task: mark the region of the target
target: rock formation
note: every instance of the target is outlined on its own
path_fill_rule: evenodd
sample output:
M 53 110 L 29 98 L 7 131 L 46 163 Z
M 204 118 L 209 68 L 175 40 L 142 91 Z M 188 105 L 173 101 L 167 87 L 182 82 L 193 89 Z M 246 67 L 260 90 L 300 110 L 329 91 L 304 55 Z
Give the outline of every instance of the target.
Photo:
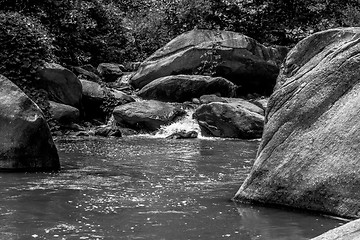
M 268 105 L 263 137 L 258 151 L 257 158 L 250 174 L 240 188 L 234 199 L 241 201 L 250 201 L 268 204 L 274 204 L 319 211 L 335 215 L 356 218 L 360 216 L 360 167 L 360 70 L 360 28 L 339 28 L 316 33 L 299 42 L 289 53 L 281 70 L 274 92 L 270 98 Z

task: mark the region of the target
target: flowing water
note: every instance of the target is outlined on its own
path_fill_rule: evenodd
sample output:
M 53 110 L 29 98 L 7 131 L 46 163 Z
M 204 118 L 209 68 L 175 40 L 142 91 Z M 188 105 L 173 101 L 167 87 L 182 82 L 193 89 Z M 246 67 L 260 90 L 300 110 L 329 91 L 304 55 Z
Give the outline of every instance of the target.
M 0 239 L 152 239 L 156 240 L 167 239 L 172 240 L 181 239 L 229 239 L 252 240 L 257 239 L 274 240 L 299 240 L 311 238 L 339 225 L 342 221 L 307 213 L 237 204 L 230 201 L 249 171 L 259 143 L 258 141 L 215 140 L 205 139 L 177 140 L 149 137 L 126 137 L 119 139 L 90 138 L 84 139 L 68 139 L 56 140 L 63 169 L 57 173 L 33 173 L 29 174 L 13 173 L 0 173 L 1 184 L 0 193 L 1 202 L 0 209 Z

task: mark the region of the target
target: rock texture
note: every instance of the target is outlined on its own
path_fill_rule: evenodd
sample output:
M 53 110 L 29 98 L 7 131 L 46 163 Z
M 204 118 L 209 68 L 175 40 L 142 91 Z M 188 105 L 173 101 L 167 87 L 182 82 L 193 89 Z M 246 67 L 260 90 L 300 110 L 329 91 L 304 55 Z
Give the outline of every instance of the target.
M 360 220 L 356 220 L 331 230 L 319 236 L 312 239 L 313 240 L 356 240 L 360 239 Z
M 0 75 L 0 171 L 47 171 L 58 170 L 60 167 L 57 151 L 51 136 L 50 131 L 41 111 L 36 104 L 29 99 L 19 88 L 6 78 Z
M 80 117 L 80 113 L 78 109 L 68 105 L 58 103 L 51 101 L 49 101 L 50 107 L 50 113 L 52 118 L 56 120 L 60 123 L 66 124 L 76 122 L 78 122 Z
M 227 80 L 223 78 L 219 77 L 215 77 L 196 75 L 176 75 L 174 76 L 169 76 L 157 79 L 151 82 L 141 89 L 141 90 L 136 94 L 145 99 L 152 99 L 169 102 L 180 102 L 191 101 L 193 98 L 197 98 L 205 94 L 217 94 L 224 97 L 234 97 L 236 88 L 234 84 Z
M 238 98 L 238 101 L 232 100 L 234 101 L 226 103 L 222 102 L 214 102 L 202 105 L 196 110 L 193 116 L 198 122 L 202 131 L 203 135 L 227 138 L 231 138 L 252 139 L 261 137 L 263 129 L 264 116 L 262 114 L 263 110 L 255 105 Z
M 103 78 L 103 81 L 108 82 L 113 82 L 123 75 L 124 66 L 119 64 L 113 63 L 102 63 L 98 65 L 97 70 L 102 78 Z
M 114 89 L 110 89 L 99 84 L 95 82 L 85 80 L 81 80 L 82 87 L 83 91 L 83 107 L 86 118 L 93 118 L 100 119 L 105 117 L 103 110 L 101 107 L 105 101 L 111 97 L 120 104 L 124 104 L 126 103 L 136 101 L 132 97 L 120 91 Z
M 253 39 L 238 33 L 227 31 L 197 30 L 193 30 L 179 36 L 171 41 L 162 48 L 157 51 L 142 63 L 136 73 L 132 78 L 130 83 L 136 88 L 141 88 L 155 79 L 162 77 L 179 74 L 188 74 L 195 71 L 205 63 L 204 54 L 210 51 L 214 52 L 221 57 L 221 61 L 215 66 L 217 74 L 231 81 L 237 85 L 242 86 L 239 91 L 250 92 L 271 93 L 277 76 L 279 71 L 279 67 L 287 52 L 287 48 L 281 47 L 265 47 Z
M 266 121 L 263 137 L 253 169 L 235 196 L 235 200 L 260 202 L 268 204 L 276 204 L 319 211 L 335 215 L 356 218 L 360 216 L 360 167 L 360 70 L 360 28 L 340 28 L 317 33 L 305 39 L 296 45 L 289 53 L 280 73 L 275 90 L 268 103 Z
M 45 63 L 43 67 L 38 72 L 40 79 L 39 83 L 40 87 L 44 89 L 48 92 L 50 100 L 75 107 L 79 109 L 81 105 L 82 93 L 82 86 L 80 82 L 74 73 L 67 69 L 57 64 L 53 63 Z
M 139 129 L 149 131 L 154 131 L 159 129 L 163 125 L 170 123 L 178 117 L 185 114 L 184 110 L 182 110 L 179 106 L 168 103 L 152 100 L 147 101 L 134 102 L 122 105 L 115 108 L 113 112 L 113 116 L 118 124 L 131 127 L 135 129 Z

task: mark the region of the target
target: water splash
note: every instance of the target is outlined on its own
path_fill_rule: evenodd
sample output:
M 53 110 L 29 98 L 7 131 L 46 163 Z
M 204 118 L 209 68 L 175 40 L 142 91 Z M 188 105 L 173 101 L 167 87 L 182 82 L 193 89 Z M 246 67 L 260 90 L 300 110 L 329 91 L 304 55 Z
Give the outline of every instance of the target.
M 179 120 L 178 121 L 171 124 L 162 126 L 154 136 L 158 138 L 164 138 L 174 133 L 182 131 L 186 131 L 187 132 L 192 131 L 196 131 L 198 134 L 198 138 L 202 138 L 201 133 L 201 131 L 198 123 L 192 116 L 195 111 L 194 109 L 186 109 L 186 113 L 184 117 Z

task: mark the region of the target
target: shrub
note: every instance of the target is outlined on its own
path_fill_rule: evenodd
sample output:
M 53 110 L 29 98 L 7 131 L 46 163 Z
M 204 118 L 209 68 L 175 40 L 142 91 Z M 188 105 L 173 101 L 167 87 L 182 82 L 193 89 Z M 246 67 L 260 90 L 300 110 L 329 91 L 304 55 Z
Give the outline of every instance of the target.
M 44 110 L 48 107 L 47 101 L 43 101 L 47 98 L 46 92 L 36 89 L 37 71 L 43 61 L 52 61 L 56 59 L 53 54 L 52 41 L 47 32 L 41 24 L 33 18 L 27 17 L 15 12 L 0 12 L 0 43 L 2 47 L 2 51 L 0 53 L 0 73 L 8 78 L 16 84 Z

